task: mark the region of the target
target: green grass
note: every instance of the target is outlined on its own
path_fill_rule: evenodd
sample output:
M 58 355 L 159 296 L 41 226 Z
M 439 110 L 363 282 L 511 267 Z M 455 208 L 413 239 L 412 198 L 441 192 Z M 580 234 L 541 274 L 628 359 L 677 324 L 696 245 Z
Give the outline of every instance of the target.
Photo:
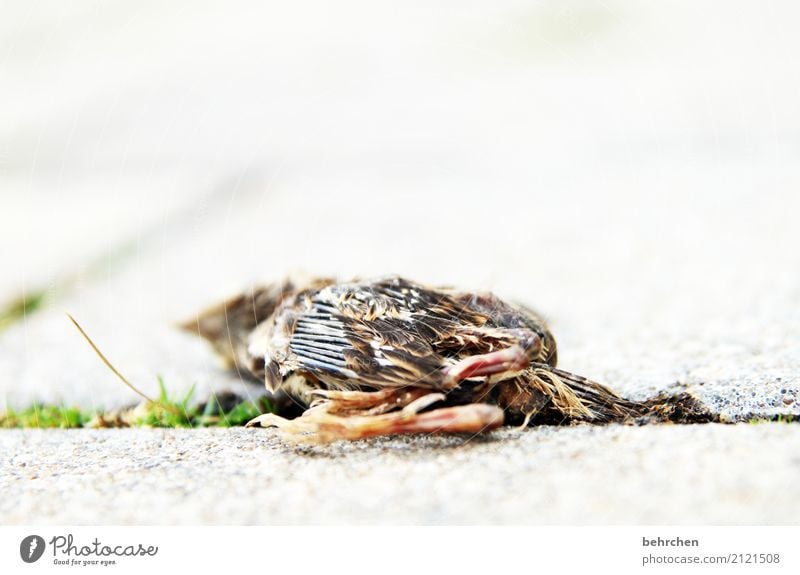
M 156 401 L 147 404 L 144 415 L 134 420 L 134 424 L 149 427 L 167 427 L 171 428 L 182 427 L 194 427 L 193 423 L 196 417 L 197 407 L 190 404 L 195 389 L 193 385 L 185 396 L 178 400 L 172 399 L 167 392 L 163 379 L 159 376 L 159 396 Z
M 0 428 L 83 428 L 89 426 L 111 427 L 118 426 L 172 428 L 227 427 L 241 426 L 251 419 L 263 413 L 270 413 L 273 409 L 267 398 L 263 397 L 253 400 L 238 401 L 233 405 L 227 408 L 218 396 L 214 395 L 206 402 L 202 403 L 193 402 L 194 387 L 182 397 L 176 399 L 170 396 L 162 379 L 159 376 L 159 396 L 156 401 L 145 403 L 130 410 L 126 416 L 65 406 L 36 404 L 20 410 L 10 408 L 0 414 Z M 96 425 L 98 421 L 102 421 L 102 425 Z
M 0 311 L 0 331 L 2 331 L 14 323 L 22 319 L 40 309 L 45 302 L 46 294 L 45 290 L 39 290 L 28 293 L 7 303 Z
M 207 427 L 211 426 L 224 427 L 241 426 L 251 419 L 263 413 L 273 411 L 266 397 L 256 400 L 248 400 L 238 403 L 226 412 L 218 397 L 214 395 L 204 404 L 191 404 L 194 393 L 194 386 L 190 389 L 184 397 L 176 400 L 170 397 L 162 380 L 159 376 L 159 396 L 157 401 L 147 404 L 145 414 L 134 421 L 136 425 L 173 428 L 182 427 Z
M 800 422 L 800 416 L 792 414 L 780 414 L 770 417 L 765 417 L 761 418 L 755 417 L 749 419 L 748 423 L 752 425 L 756 425 L 770 423 L 793 423 Z
M 82 428 L 93 418 L 94 413 L 73 407 L 50 405 L 35 404 L 19 411 L 9 408 L 6 412 L 0 413 L 0 428 Z
M 216 425 L 222 427 L 227 427 L 242 426 L 252 419 L 264 413 L 272 413 L 273 409 L 267 398 L 263 397 L 257 400 L 247 400 L 239 403 L 226 413 L 219 409 L 220 416 L 216 416 L 217 420 Z M 204 414 L 204 417 L 211 422 L 215 416 L 213 414 L 209 415 Z M 208 405 L 212 405 L 210 401 Z
M 260 414 L 273 412 L 273 407 L 266 397 L 243 401 L 232 394 L 224 394 L 224 398 L 214 395 L 206 402 L 193 402 L 194 386 L 182 397 L 174 398 L 169 394 L 162 378 L 158 376 L 159 394 L 157 399 L 151 400 L 144 395 L 119 373 L 96 346 L 73 317 L 68 314 L 69 318 L 103 362 L 122 382 L 144 398 L 145 402 L 133 408 L 113 411 L 90 410 L 62 405 L 34 404 L 23 409 L 7 408 L 5 412 L 0 411 L 0 428 L 74 428 L 97 427 L 149 427 L 172 428 L 221 427 L 241 426 Z M 0 311 L 0 331 L 42 306 L 45 300 L 45 292 L 36 292 L 11 303 Z

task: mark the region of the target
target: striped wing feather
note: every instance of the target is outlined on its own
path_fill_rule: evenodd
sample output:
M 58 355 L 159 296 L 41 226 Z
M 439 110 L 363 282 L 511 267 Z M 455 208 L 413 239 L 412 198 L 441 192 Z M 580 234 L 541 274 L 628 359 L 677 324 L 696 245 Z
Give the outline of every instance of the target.
M 332 387 L 359 387 L 376 388 L 414 385 L 439 389 L 443 381 L 443 368 L 454 361 L 446 354 L 464 324 L 479 326 L 487 322 L 487 316 L 471 311 L 444 292 L 421 287 L 398 278 L 367 284 L 338 284 L 300 295 L 297 304 L 288 312 L 294 315 L 286 324 L 292 366 L 296 360 L 296 371 L 313 376 Z

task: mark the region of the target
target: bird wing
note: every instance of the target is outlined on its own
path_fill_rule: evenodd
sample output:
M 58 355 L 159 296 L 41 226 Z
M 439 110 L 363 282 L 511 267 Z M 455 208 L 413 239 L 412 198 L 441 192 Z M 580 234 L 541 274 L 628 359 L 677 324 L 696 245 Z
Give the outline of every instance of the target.
M 332 285 L 300 295 L 295 305 L 286 307 L 284 318 L 277 319 L 275 329 L 288 341 L 286 359 L 279 366 L 281 378 L 291 371 L 309 374 L 332 387 L 363 387 L 373 388 L 413 386 L 441 389 L 444 377 L 443 369 L 454 361 L 447 353 L 447 344 L 464 325 L 482 325 L 488 319 L 460 304 L 444 291 L 425 288 L 398 278 L 392 278 L 375 282 Z

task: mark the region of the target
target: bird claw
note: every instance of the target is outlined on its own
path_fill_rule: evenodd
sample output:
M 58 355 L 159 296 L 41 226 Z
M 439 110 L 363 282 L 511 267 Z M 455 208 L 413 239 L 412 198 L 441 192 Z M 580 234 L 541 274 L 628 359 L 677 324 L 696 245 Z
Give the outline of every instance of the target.
M 274 414 L 268 413 L 258 416 L 248 421 L 245 425 L 245 427 L 270 427 L 279 426 L 275 419 L 287 421 L 282 418 Z

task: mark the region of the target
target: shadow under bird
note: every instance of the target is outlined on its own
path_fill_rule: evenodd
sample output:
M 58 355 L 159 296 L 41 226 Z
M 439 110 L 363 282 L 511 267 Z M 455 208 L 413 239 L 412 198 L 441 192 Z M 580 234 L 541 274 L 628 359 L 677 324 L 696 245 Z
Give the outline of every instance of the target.
M 575 421 L 603 423 L 632 419 L 645 413 L 645 406 L 621 398 L 605 386 L 557 368 L 557 349 L 554 337 L 540 316 L 523 306 L 508 303 L 489 293 L 476 293 L 422 285 L 397 277 L 339 283 L 331 279 L 293 280 L 257 287 L 205 311 L 181 327 L 207 339 L 227 362 L 241 373 L 263 381 L 273 398 L 289 397 L 302 413 L 291 419 L 292 407 L 257 417 L 247 425 L 276 426 L 288 437 L 325 441 L 404 433 L 456 432 L 477 434 L 507 424 L 561 423 Z

